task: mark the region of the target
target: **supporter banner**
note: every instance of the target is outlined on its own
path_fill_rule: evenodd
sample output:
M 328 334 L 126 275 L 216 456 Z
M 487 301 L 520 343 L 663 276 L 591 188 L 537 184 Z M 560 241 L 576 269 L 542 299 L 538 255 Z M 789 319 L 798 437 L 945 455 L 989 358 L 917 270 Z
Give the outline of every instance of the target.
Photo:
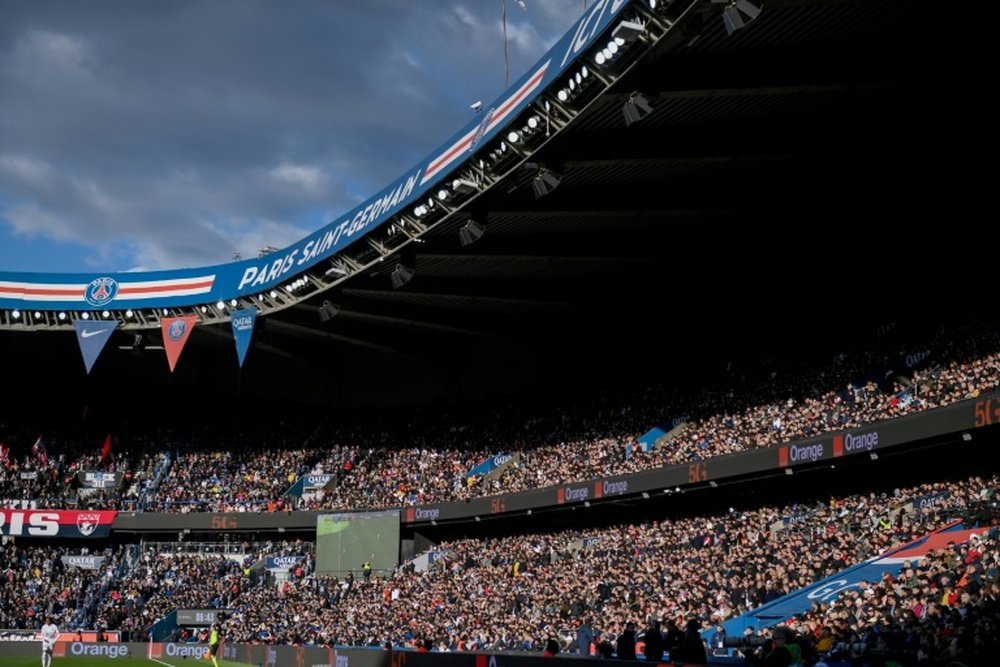
M 248 308 L 232 312 L 231 317 L 231 322 L 238 359 L 239 367 L 242 368 L 251 340 L 256 318 L 258 312 L 256 308 Z
M 192 315 L 183 317 L 171 317 L 163 318 L 161 324 L 164 346 L 171 372 L 173 372 L 180 355 L 197 320 L 197 316 Z
M 466 479 L 477 476 L 485 476 L 511 459 L 511 454 L 503 453 L 485 459 L 481 462 L 469 470 L 466 474 Z
M 86 555 L 65 555 L 60 558 L 64 566 L 90 570 L 98 570 L 105 559 L 105 556 Z
M 944 548 L 950 541 L 959 544 L 968 541 L 973 534 L 987 534 L 989 527 L 969 530 L 959 523 L 921 537 L 880 557 L 873 558 L 848 568 L 838 573 L 755 609 L 744 615 L 725 621 L 724 627 L 728 636 L 741 636 L 745 627 L 765 628 L 809 610 L 815 602 L 826 603 L 832 602 L 840 593 L 849 589 L 859 587 L 862 582 L 880 582 L 884 573 L 898 575 L 904 562 L 916 562 L 926 557 L 928 553 Z M 712 631 L 705 630 L 703 637 Z
M 229 616 L 229 610 L 211 609 L 178 609 L 176 613 L 176 624 L 183 626 L 209 626 L 218 621 L 223 621 Z
M 9 536 L 51 537 L 68 538 L 98 538 L 108 536 L 117 511 L 72 511 L 50 510 L 16 510 L 0 509 L 0 535 Z
M 304 561 L 304 556 L 292 555 L 290 556 L 279 556 L 267 557 L 265 560 L 265 565 L 266 569 L 271 570 L 288 569 Z
M 99 471 L 79 471 L 77 474 L 77 481 L 79 485 L 84 488 L 107 489 L 116 488 L 121 484 L 124 474 L 120 472 L 115 473 Z
M 23 471 L 19 473 L 19 478 L 22 480 L 33 480 L 37 479 L 38 475 L 38 471 Z
M 75 320 L 74 324 L 78 341 L 88 375 L 117 325 L 117 321 L 87 320 Z

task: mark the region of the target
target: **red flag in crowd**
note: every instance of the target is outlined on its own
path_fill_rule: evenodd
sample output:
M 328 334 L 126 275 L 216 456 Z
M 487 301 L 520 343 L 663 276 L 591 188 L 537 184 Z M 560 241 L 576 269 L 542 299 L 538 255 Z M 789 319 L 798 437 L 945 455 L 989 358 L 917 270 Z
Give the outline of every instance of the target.
M 47 451 L 40 434 L 38 438 L 31 449 L 32 452 L 43 465 L 47 465 L 48 461 Z
M 5 468 L 10 468 L 9 453 L 9 448 L 2 442 L 0 442 L 0 463 L 2 463 Z
M 112 443 L 110 434 L 108 434 L 103 444 L 101 451 L 101 456 L 100 463 L 105 464 L 110 460 Z

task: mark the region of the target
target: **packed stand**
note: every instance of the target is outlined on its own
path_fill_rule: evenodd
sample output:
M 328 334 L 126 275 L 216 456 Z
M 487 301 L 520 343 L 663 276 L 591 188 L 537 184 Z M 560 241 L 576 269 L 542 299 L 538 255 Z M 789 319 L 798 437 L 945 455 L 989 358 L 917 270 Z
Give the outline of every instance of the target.
M 725 384 L 684 398 L 657 386 L 614 399 L 605 396 L 591 404 L 543 416 L 516 409 L 500 411 L 470 424 L 469 418 L 418 419 L 386 438 L 388 446 L 363 448 L 335 489 L 298 505 L 303 508 L 344 509 L 445 502 L 630 473 L 665 465 L 697 461 L 844 429 L 949 404 L 996 390 L 1000 384 L 1000 342 L 992 327 L 978 325 L 960 329 L 944 329 L 926 345 L 900 344 L 891 355 L 884 349 L 841 355 L 825 365 L 768 365 L 756 373 L 728 375 Z M 686 421 L 652 451 L 645 452 L 636 444 L 640 435 L 665 414 L 679 415 Z M 516 454 L 501 472 L 487 479 L 466 474 L 481 459 L 500 453 Z
M 129 552 L 126 547 L 109 548 L 99 551 L 89 551 L 86 547 L 74 549 L 65 547 L 22 545 L 6 541 L 0 548 L 0 628 L 19 629 L 39 629 L 48 615 L 61 627 L 69 629 L 96 627 L 96 606 L 105 587 L 114 581 Z M 97 556 L 100 564 L 94 570 L 74 566 L 72 558 L 64 562 L 64 557 Z
M 150 511 L 273 511 L 289 509 L 361 509 L 455 501 L 628 473 L 752 449 L 936 407 L 996 390 L 1000 379 L 1000 343 L 994 326 L 979 323 L 961 328 L 944 328 L 924 342 L 888 339 L 865 351 L 844 353 L 822 363 L 800 360 L 762 362 L 758 369 L 731 368 L 713 384 L 697 392 L 653 385 L 607 392 L 567 408 L 513 406 L 449 413 L 440 409 L 372 415 L 347 424 L 312 426 L 309 422 L 241 424 L 239 432 L 213 424 L 183 436 L 169 431 L 130 437 L 114 447 L 110 459 L 98 458 L 98 445 L 81 452 L 61 442 L 51 447 L 45 462 L 25 443 L 9 448 L 5 466 L 0 467 L 0 501 L 27 506 L 50 503 L 72 506 L 136 509 L 143 494 L 152 499 L 141 508 Z M 75 472 L 97 464 L 132 477 L 119 489 L 81 493 L 68 482 Z M 649 452 L 637 446 L 638 437 L 666 415 L 682 423 Z M 333 480 L 325 489 L 295 497 L 285 495 L 297 479 L 308 473 L 332 474 Z M 511 455 L 509 462 L 488 476 L 468 474 L 478 462 L 499 454 Z M 165 453 L 173 462 L 157 488 L 150 485 L 155 465 Z M 136 452 L 134 462 L 124 458 L 125 452 Z
M 147 545 L 129 576 L 115 583 L 98 608 L 99 623 L 109 628 L 121 630 L 132 637 L 145 638 L 151 625 L 177 608 L 226 609 L 236 606 L 251 590 L 264 590 L 271 595 L 275 594 L 273 588 L 263 588 L 269 580 L 263 565 L 264 557 L 276 555 L 308 555 L 307 564 L 312 562 L 313 544 L 300 541 L 283 542 L 202 544 L 196 543 Z M 299 568 L 291 576 L 304 577 L 306 572 Z
M 880 581 L 864 582 L 859 588 L 846 590 L 830 603 L 816 603 L 811 610 L 792 619 L 786 626 L 803 653 L 821 658 L 854 663 L 873 659 L 925 665 L 965 664 L 972 665 L 994 664 L 999 646 L 996 630 L 1000 614 L 1000 534 L 996 529 L 995 513 L 982 532 L 963 544 L 951 544 L 918 562 L 904 562 L 898 577 L 887 573 Z
M 55 431 L 33 439 L 15 432 L 4 423 L 0 431 L 0 507 L 24 509 L 50 508 L 103 509 L 135 509 L 135 500 L 148 483 L 159 456 L 157 444 L 163 441 L 158 434 L 130 434 L 117 440 L 117 444 L 105 451 L 100 442 L 90 442 L 97 439 Z M 81 476 L 87 473 L 98 473 L 116 481 L 105 488 L 98 484 L 93 487 Z
M 857 495 L 809 505 L 766 507 L 717 515 L 493 539 L 468 539 L 438 545 L 439 556 L 425 573 L 404 565 L 387 579 L 312 575 L 308 565 L 277 587 L 253 577 L 252 568 L 218 561 L 154 561 L 125 585 L 125 595 L 144 600 L 139 617 L 150 622 L 174 606 L 196 605 L 225 606 L 236 612 L 227 625 L 227 636 L 234 641 L 253 642 L 379 645 L 388 640 L 400 644 L 431 638 L 435 647 L 538 650 L 544 637 L 560 637 L 566 646 L 582 618 L 591 617 L 596 630 L 611 636 L 621 633 L 628 621 L 644 623 L 651 617 L 682 624 L 692 616 L 713 623 L 726 620 L 944 526 L 995 490 L 1000 480 L 973 478 L 911 487 L 888 495 Z

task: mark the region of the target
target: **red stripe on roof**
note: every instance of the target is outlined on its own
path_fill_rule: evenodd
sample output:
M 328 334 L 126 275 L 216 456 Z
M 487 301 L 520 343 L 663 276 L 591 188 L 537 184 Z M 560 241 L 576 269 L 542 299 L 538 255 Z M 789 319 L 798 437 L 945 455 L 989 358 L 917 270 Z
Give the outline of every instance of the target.
M 211 288 L 215 280 L 206 280 L 200 282 L 151 286 L 139 287 L 130 287 L 126 285 L 120 285 L 118 295 L 138 294 L 165 293 L 176 291 L 201 288 Z

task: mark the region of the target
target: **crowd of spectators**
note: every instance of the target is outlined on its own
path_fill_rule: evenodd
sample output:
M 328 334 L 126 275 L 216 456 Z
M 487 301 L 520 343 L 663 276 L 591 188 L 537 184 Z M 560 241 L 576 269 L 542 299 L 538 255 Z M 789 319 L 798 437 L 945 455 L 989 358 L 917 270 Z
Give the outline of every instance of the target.
M 753 508 L 713 515 L 488 539 L 467 539 L 439 544 L 436 558 L 425 572 L 405 564 L 389 577 L 367 580 L 352 573 L 315 574 L 311 550 L 303 545 L 293 550 L 308 557 L 302 567 L 277 586 L 250 565 L 274 546 L 248 548 L 245 561 L 146 552 L 141 566 L 118 589 L 131 611 L 111 619 L 123 623 L 150 622 L 175 606 L 228 608 L 234 611 L 226 633 L 234 641 L 315 644 L 380 645 L 388 640 L 405 646 L 428 638 L 436 648 L 454 650 L 460 647 L 538 651 L 547 637 L 557 637 L 566 651 L 583 619 L 591 617 L 596 637 L 617 637 L 629 622 L 644 624 L 655 618 L 682 628 L 690 617 L 717 624 L 945 525 L 993 493 L 1000 484 L 998 478 L 968 478 L 960 481 L 918 485 L 888 494 L 857 495 L 804 505 Z
M 130 551 L 126 547 L 109 548 L 93 552 L 86 547 L 74 549 L 60 546 L 38 545 L 22 545 L 6 541 L 0 548 L 0 628 L 39 628 L 46 617 L 50 617 L 62 628 L 94 628 L 97 623 L 96 606 L 104 589 L 119 573 L 119 568 Z M 63 556 L 102 556 L 99 567 L 87 569 L 64 564 Z
M 1000 340 L 991 328 L 944 329 L 932 340 L 900 347 L 891 358 L 884 349 L 840 355 L 824 364 L 803 366 L 795 363 L 764 366 L 755 374 L 728 374 L 723 384 L 686 395 L 657 386 L 554 415 L 496 414 L 496 421 L 472 425 L 460 420 L 442 419 L 448 430 L 421 422 L 390 438 L 388 446 L 367 449 L 333 491 L 298 505 L 309 508 L 342 509 L 445 502 L 630 473 L 664 465 L 685 463 L 781 443 L 938 407 L 996 390 L 1000 383 Z M 666 414 L 685 422 L 665 436 L 650 452 L 638 446 L 638 438 Z M 503 470 L 487 479 L 466 475 L 484 457 L 501 453 L 516 454 Z
M 36 436 L 30 436 L 7 424 L 0 423 L 0 507 L 27 509 L 45 508 L 114 509 L 136 509 L 137 501 L 150 484 L 164 444 L 170 440 L 162 433 L 140 430 L 117 437 L 105 453 L 102 440 L 92 435 L 87 436 L 55 430 Z M 87 488 L 78 474 L 88 472 L 100 472 L 116 476 L 117 484 L 108 488 Z
M 100 456 L 97 442 L 89 449 L 52 439 L 45 462 L 22 441 L 0 468 L 0 500 L 6 504 L 100 507 L 154 511 L 272 511 L 288 509 L 360 509 L 454 501 L 628 473 L 734 453 L 937 407 L 996 390 L 1000 378 L 1000 340 L 996 328 L 979 324 L 941 329 L 930 339 L 881 340 L 860 351 L 849 351 L 824 360 L 769 359 L 752 368 L 733 367 L 698 388 L 651 385 L 606 393 L 570 406 L 484 408 L 453 415 L 439 408 L 364 417 L 352 422 L 261 422 L 235 432 L 217 426 L 182 435 L 167 430 L 128 437 L 107 458 Z M 126 480 L 120 489 L 82 492 L 71 482 L 76 471 L 92 469 L 121 470 Z M 285 495 L 297 479 L 310 472 L 334 476 L 327 488 L 298 496 Z M 638 445 L 639 435 L 663 420 L 679 423 L 648 452 Z M 468 474 L 479 461 L 498 454 L 511 454 L 510 462 L 488 476 Z M 172 464 L 157 486 L 152 485 L 155 466 L 165 455 Z
M 963 543 L 949 543 L 946 548 L 930 553 L 922 560 L 904 562 L 899 574 L 885 573 L 879 581 L 862 582 L 860 586 L 843 591 L 831 602 L 816 602 L 811 609 L 788 621 L 780 631 L 799 645 L 804 655 L 854 663 L 865 660 L 927 665 L 959 664 L 982 665 L 994 663 L 1000 643 L 996 630 L 1000 615 L 1000 531 L 993 525 Z

